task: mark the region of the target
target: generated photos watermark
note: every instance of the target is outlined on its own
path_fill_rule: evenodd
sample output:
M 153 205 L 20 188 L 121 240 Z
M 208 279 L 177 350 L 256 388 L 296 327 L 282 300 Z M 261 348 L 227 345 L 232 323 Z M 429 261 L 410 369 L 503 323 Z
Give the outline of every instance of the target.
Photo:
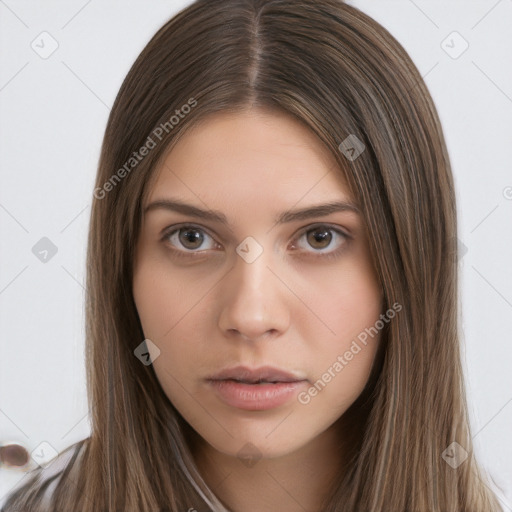
M 357 338 L 353 340 L 348 350 L 342 355 L 338 355 L 336 359 L 315 383 L 310 386 L 307 390 L 299 393 L 297 398 L 300 404 L 306 405 L 310 403 L 313 397 L 317 396 L 319 392 L 323 390 L 349 363 L 367 344 L 369 335 L 372 338 L 378 334 L 390 320 L 396 316 L 396 312 L 401 311 L 402 305 L 396 302 L 385 313 L 380 315 L 380 319 L 376 321 L 374 325 L 368 328 L 358 334 Z
M 192 108 L 196 107 L 198 103 L 194 98 L 190 98 L 187 103 L 180 108 L 175 110 L 175 115 L 170 116 L 169 120 L 155 128 L 147 138 L 145 142 L 138 151 L 133 152 L 126 162 L 100 187 L 95 188 L 93 194 L 96 199 L 102 199 L 106 197 L 107 193 L 113 190 L 121 180 L 127 176 L 158 144 L 163 139 L 164 135 L 170 133 L 180 122 L 185 116 L 191 112 Z

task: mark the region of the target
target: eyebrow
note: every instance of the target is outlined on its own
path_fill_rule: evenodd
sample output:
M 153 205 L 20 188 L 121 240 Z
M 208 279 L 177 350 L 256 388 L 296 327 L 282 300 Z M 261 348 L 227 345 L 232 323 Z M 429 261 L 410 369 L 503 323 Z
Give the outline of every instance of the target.
M 359 208 L 353 203 L 345 201 L 335 201 L 327 203 L 316 205 L 300 209 L 290 210 L 280 213 L 274 220 L 276 224 L 282 224 L 305 220 L 316 217 L 328 215 L 333 213 L 346 211 L 360 214 Z M 144 213 L 159 209 L 163 209 L 173 211 L 198 218 L 215 222 L 228 226 L 229 224 L 227 217 L 222 212 L 210 209 L 204 210 L 177 199 L 160 199 L 151 203 L 145 207 Z

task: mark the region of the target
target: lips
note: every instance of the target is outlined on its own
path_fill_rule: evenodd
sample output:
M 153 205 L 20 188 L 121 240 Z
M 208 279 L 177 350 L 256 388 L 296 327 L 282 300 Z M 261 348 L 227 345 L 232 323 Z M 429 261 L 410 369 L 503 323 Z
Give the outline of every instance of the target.
M 222 370 L 206 379 L 210 381 L 218 381 L 231 380 L 248 384 L 271 383 L 287 383 L 298 382 L 306 380 L 303 376 L 296 375 L 274 367 L 269 366 L 265 366 L 253 369 L 243 366 L 236 366 L 238 367 L 228 368 Z
M 302 389 L 308 386 L 308 381 L 302 376 L 291 373 L 278 368 L 267 366 L 252 369 L 242 366 L 225 369 L 206 379 L 206 384 L 223 403 L 236 410 L 255 411 L 265 411 L 272 410 L 291 402 L 294 396 Z

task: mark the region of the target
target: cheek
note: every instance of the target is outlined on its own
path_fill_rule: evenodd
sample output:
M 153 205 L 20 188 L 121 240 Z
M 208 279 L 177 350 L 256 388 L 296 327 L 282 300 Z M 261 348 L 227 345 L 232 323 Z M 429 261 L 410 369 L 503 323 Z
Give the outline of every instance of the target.
M 165 331 L 163 319 L 167 317 L 162 315 L 165 302 L 165 297 L 162 296 L 163 288 L 156 283 L 152 272 L 148 272 L 145 268 L 139 268 L 134 276 L 133 289 L 133 294 L 136 307 L 145 337 L 150 339 L 155 342 L 162 337 Z M 172 311 L 172 305 L 169 305 L 169 311 Z
M 167 338 L 169 334 L 192 309 L 198 301 L 196 295 L 200 298 L 200 291 L 192 289 L 180 280 L 180 275 L 170 274 L 164 265 L 159 265 L 157 261 L 145 261 L 136 268 L 133 281 L 133 294 L 136 307 L 145 336 L 157 344 Z
M 362 348 L 361 352 L 355 355 L 351 361 L 338 362 L 334 359 L 329 366 L 323 369 L 318 375 L 318 379 L 298 397 L 300 402 L 310 416 L 323 417 L 325 423 L 330 424 L 342 416 L 358 398 L 367 384 L 375 351 L 373 349 L 376 344 L 371 347 Z
M 191 374 L 188 365 L 197 360 L 197 349 L 192 338 L 197 322 L 197 309 L 200 305 L 200 290 L 191 289 L 181 280 L 179 275 L 170 275 L 165 266 L 154 260 L 145 259 L 134 271 L 133 288 L 134 300 L 145 337 L 157 345 L 161 354 L 154 360 L 153 365 L 158 378 L 167 390 L 174 389 L 183 379 L 183 375 Z
M 195 375 L 198 369 L 194 364 L 197 353 L 192 345 L 187 344 L 185 340 L 179 340 L 168 337 L 165 343 L 160 345 L 161 350 L 160 355 L 153 363 L 154 370 L 161 385 L 170 400 L 176 405 L 188 402 L 190 396 L 194 391 L 190 383 L 191 378 Z
M 337 274 L 337 278 L 325 283 L 322 294 L 316 295 L 316 306 L 326 327 L 321 329 L 325 334 L 321 336 L 310 331 L 309 338 L 316 341 L 315 360 L 313 372 L 314 380 L 310 395 L 316 401 L 317 405 L 329 403 L 338 411 L 343 411 L 354 401 L 366 385 L 380 340 L 381 332 L 375 328 L 382 312 L 382 297 L 381 289 L 371 269 L 364 265 L 355 266 Z
M 329 346 L 336 344 L 341 349 L 346 341 L 356 336 L 366 328 L 374 324 L 378 319 L 383 307 L 381 289 L 371 270 L 364 266 L 360 267 L 354 265 L 343 269 L 325 278 L 320 282 L 316 281 L 316 293 L 312 293 L 315 288 L 309 287 L 308 300 L 323 322 L 328 329 L 324 329 L 327 335 L 330 335 L 332 342 Z
M 361 393 L 367 383 L 380 341 L 381 335 L 380 331 L 372 331 L 371 329 L 375 324 L 378 315 L 372 319 L 372 324 L 353 326 L 352 330 L 357 335 L 340 337 L 329 343 L 324 342 L 317 347 L 317 353 L 322 355 L 316 359 L 312 373 L 311 385 L 302 395 L 298 397 L 301 404 L 312 406 L 311 412 L 315 410 L 317 414 L 324 414 L 329 411 L 328 415 L 334 420 L 345 412 Z

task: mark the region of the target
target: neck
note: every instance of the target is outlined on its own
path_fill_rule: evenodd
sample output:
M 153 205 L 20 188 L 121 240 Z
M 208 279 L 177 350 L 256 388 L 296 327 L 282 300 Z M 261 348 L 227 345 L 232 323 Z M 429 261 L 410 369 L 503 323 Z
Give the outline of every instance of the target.
M 193 454 L 200 473 L 209 487 L 231 512 L 258 512 L 270 510 L 280 510 L 280 512 L 319 512 L 324 509 L 323 505 L 333 486 L 343 475 L 345 457 L 349 450 L 346 442 L 342 443 L 344 429 L 339 419 L 332 426 L 305 445 L 293 452 L 278 458 L 263 458 L 253 461 L 243 461 L 236 457 L 220 452 L 197 436 L 195 440 Z

